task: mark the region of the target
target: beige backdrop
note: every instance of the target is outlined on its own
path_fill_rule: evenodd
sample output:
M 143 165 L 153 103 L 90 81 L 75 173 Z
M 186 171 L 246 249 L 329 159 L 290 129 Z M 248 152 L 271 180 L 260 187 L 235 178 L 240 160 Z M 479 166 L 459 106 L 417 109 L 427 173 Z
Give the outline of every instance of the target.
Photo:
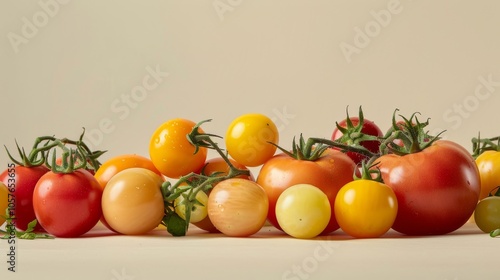
M 197 121 L 212 118 L 213 122 L 204 126 L 204 130 L 223 135 L 228 124 L 235 116 L 250 112 L 261 112 L 273 118 L 280 129 L 282 146 L 289 147 L 292 138 L 302 133 L 306 136 L 329 137 L 336 121 L 345 117 L 346 106 L 354 116 L 359 106 L 363 106 L 366 118 L 374 120 L 386 131 L 395 108 L 407 116 L 416 111 L 422 112 L 422 119 L 431 118 L 430 131 L 447 130 L 445 137 L 459 142 L 470 149 L 470 139 L 481 131 L 484 136 L 497 136 L 500 132 L 496 125 L 500 86 L 500 38 L 498 34 L 500 1 L 419 1 L 401 0 L 365 1 L 254 1 L 232 0 L 178 1 L 95 1 L 41 0 L 37 1 L 2 1 L 0 5 L 0 85 L 2 113 L 0 143 L 14 150 L 16 138 L 21 145 L 29 147 L 36 136 L 54 134 L 61 137 L 77 138 L 85 126 L 89 140 L 94 148 L 110 151 L 103 158 L 123 153 L 148 154 L 147 148 L 150 136 L 157 126 L 170 118 L 183 117 Z M 3 151 L 0 155 L 0 167 L 8 163 Z

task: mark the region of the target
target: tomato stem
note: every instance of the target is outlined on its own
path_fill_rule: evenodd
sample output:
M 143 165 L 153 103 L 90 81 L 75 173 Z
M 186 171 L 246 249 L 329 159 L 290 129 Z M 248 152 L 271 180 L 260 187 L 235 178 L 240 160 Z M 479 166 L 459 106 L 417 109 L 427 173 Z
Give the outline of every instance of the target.
M 475 160 L 478 156 L 486 151 L 500 151 L 500 136 L 490 138 L 486 138 L 482 139 L 479 132 L 477 138 L 472 138 L 471 143 L 472 141 L 472 151 L 473 151 L 472 155 Z

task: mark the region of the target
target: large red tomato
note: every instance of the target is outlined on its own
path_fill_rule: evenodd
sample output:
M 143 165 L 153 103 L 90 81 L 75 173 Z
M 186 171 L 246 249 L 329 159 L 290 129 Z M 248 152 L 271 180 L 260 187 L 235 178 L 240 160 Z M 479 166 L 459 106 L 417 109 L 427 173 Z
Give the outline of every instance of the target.
M 446 140 L 439 140 L 419 152 L 401 156 L 394 154 L 388 154 L 381 156 L 378 160 L 383 181 L 394 190 L 398 201 L 398 213 L 392 228 L 401 233 L 409 235 L 434 235 L 450 233 L 464 225 L 473 213 L 480 193 L 480 180 L 478 170 L 473 158 L 466 149 L 454 142 Z
M 70 173 L 55 173 L 50 171 L 43 175 L 37 183 L 33 195 L 33 205 L 37 220 L 47 232 L 57 237 L 77 237 L 87 232 L 95 226 L 101 217 L 102 213 L 101 203 L 102 191 L 100 185 L 91 173 L 84 169 L 80 169 Z
M 347 183 L 353 180 L 353 175 L 355 168 L 355 163 L 345 154 L 339 151 L 331 149 L 326 149 L 318 159 L 313 161 L 303 160 L 296 159 L 286 154 L 280 154 L 276 155 L 265 163 L 262 167 L 257 178 L 257 183 L 264 188 L 268 196 L 269 204 L 268 221 L 277 228 L 281 229 L 277 221 L 275 211 L 276 203 L 280 195 L 283 191 L 291 186 L 299 184 L 310 184 L 319 188 L 327 195 L 331 206 L 331 218 L 329 223 L 323 232 L 325 234 L 332 232 L 340 228 L 334 216 L 334 202 L 337 194 L 341 187 Z
M 14 214 L 16 218 L 15 223 L 17 228 L 23 231 L 27 229 L 29 223 L 36 219 L 35 213 L 33 207 L 33 193 L 38 180 L 50 170 L 44 165 L 32 167 L 27 167 L 19 165 L 15 165 L 14 167 L 10 167 L 0 174 L 0 180 L 10 189 L 14 189 L 13 195 L 14 194 L 16 202 Z M 43 227 L 38 222 L 33 231 L 43 231 Z M 4 215 L 5 213 L 0 214 Z

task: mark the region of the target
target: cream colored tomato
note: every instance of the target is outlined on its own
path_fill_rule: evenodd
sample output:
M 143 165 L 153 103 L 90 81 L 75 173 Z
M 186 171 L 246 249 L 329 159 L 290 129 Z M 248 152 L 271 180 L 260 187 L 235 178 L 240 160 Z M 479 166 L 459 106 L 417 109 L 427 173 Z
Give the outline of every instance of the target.
M 212 223 L 219 231 L 228 236 L 239 237 L 243 237 L 252 235 L 258 232 L 264 226 L 266 219 L 269 205 L 267 196 L 263 188 L 253 181 L 239 178 L 232 178 L 220 182 L 213 188 L 209 196 L 207 205 L 208 215 Z
M 111 178 L 104 189 L 102 199 L 102 204 L 103 216 L 111 228 L 116 232 L 128 235 L 138 235 L 147 233 L 156 228 L 161 222 L 164 215 L 164 203 L 162 194 L 160 189 L 164 179 L 153 171 L 143 168 L 129 168 L 118 173 Z

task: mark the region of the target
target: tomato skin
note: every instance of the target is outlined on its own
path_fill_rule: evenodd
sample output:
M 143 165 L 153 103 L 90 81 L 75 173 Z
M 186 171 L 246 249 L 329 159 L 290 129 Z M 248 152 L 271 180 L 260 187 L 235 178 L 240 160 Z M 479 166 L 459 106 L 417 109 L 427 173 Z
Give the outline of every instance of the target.
M 287 234 L 295 238 L 308 239 L 313 238 L 322 233 L 330 221 L 332 212 L 329 200 L 325 193 L 315 186 L 308 184 L 298 184 L 285 189 L 276 202 L 276 216 L 280 226 Z
M 17 228 L 23 231 L 27 229 L 29 223 L 33 221 L 36 217 L 33 205 L 33 194 L 37 183 L 41 177 L 49 171 L 49 170 L 46 166 L 28 167 L 17 165 L 11 170 L 7 169 L 0 175 L 0 179 L 6 186 L 13 185 L 8 183 L 10 178 L 15 186 L 14 196 L 16 201 L 14 212 L 16 219 L 15 223 Z M 44 231 L 43 226 L 39 223 L 36 224 L 35 231 Z M 9 174 L 14 174 L 15 174 L 14 178 L 9 177 Z
M 331 149 L 327 149 L 319 159 L 315 161 L 297 160 L 285 154 L 280 154 L 276 155 L 265 163 L 261 168 L 256 182 L 263 187 L 268 196 L 269 202 L 269 208 L 268 221 L 277 228 L 281 229 L 277 220 L 275 210 L 277 200 L 283 191 L 291 186 L 299 184 L 310 184 L 315 186 L 322 190 L 328 197 L 330 202 L 332 212 L 330 221 L 328 225 L 321 234 L 327 234 L 340 228 L 333 213 L 335 198 L 341 187 L 353 180 L 353 176 L 355 168 L 355 163 L 345 154 L 339 151 Z
M 255 182 L 239 178 L 232 178 L 219 182 L 213 189 L 209 196 L 207 204 L 207 209 L 209 217 L 213 224 L 219 231 L 228 236 L 235 237 L 244 237 L 252 235 L 256 233 L 262 228 L 265 223 L 269 207 L 267 196 L 264 190 Z
M 217 157 L 207 160 L 203 168 L 199 173 L 209 176 L 215 173 L 219 173 L 220 171 L 220 176 L 224 176 L 228 174 L 230 169 L 228 165 L 222 157 Z M 203 220 L 196 222 L 190 222 L 195 226 L 211 233 L 216 233 L 220 232 L 213 224 L 207 214 L 207 216 Z M 239 163 L 233 159 L 229 158 L 229 160 L 233 165 L 235 167 L 242 170 L 249 170 L 247 167 Z M 238 176 L 234 178 L 240 178 L 249 180 L 253 181 L 255 180 L 251 172 L 249 176 L 243 175 Z M 207 193 L 209 196 L 211 189 Z
M 147 168 L 128 168 L 118 173 L 111 178 L 103 192 L 102 199 L 102 204 L 103 216 L 112 230 L 119 233 L 129 235 L 138 235 L 147 233 L 158 227 L 164 215 L 164 203 L 162 194 L 160 188 L 165 179 Z
M 479 200 L 486 198 L 491 191 L 496 187 L 500 186 L 500 151 L 485 151 L 476 158 L 476 162 L 479 171 L 481 183 L 481 191 L 479 196 Z
M 231 122 L 226 132 L 225 139 L 226 148 L 230 156 L 238 162 L 246 166 L 255 167 L 261 165 L 269 159 L 275 154 L 277 147 L 269 143 L 279 144 L 279 132 L 274 122 L 265 115 L 256 113 L 251 114 L 245 114 L 238 117 Z
M 4 217 L 6 213 L 6 209 L 8 208 L 9 193 L 7 188 L 0 180 L 0 227 L 5 221 Z
M 500 228 L 500 196 L 489 196 L 479 201 L 475 209 L 474 215 L 474 219 L 476 224 L 480 230 L 486 233 L 490 233 L 493 230 Z
M 454 231 L 466 223 L 473 213 L 478 200 L 480 189 L 480 182 L 478 169 L 472 157 L 465 148 L 454 142 L 446 140 L 438 140 L 429 147 L 419 152 L 403 156 L 392 154 L 383 155 L 378 160 L 383 182 L 394 190 L 398 201 L 398 213 L 392 228 L 401 233 L 409 235 L 436 235 L 449 233 Z
M 37 183 L 33 195 L 33 204 L 37 220 L 47 232 L 57 237 L 77 237 L 83 235 L 94 227 L 97 223 L 102 215 L 101 202 L 102 191 L 97 181 L 89 171 L 80 169 L 68 174 L 60 174 L 50 171 L 43 175 Z
M 334 208 L 337 221 L 343 231 L 351 236 L 358 238 L 370 238 L 379 237 L 386 233 L 392 226 L 396 217 L 398 209 L 398 205 L 396 196 L 393 190 L 385 184 L 375 181 L 363 179 L 359 179 L 348 183 L 340 189 L 336 198 Z
M 383 134 L 379 126 L 374 123 L 374 122 L 367 119 L 363 119 L 363 126 L 361 130 L 362 133 L 369 135 L 377 136 L 381 137 Z M 362 141 L 360 144 L 371 152 L 376 153 L 379 151 L 380 141 Z M 366 156 L 353 152 L 346 152 L 347 155 L 357 164 L 363 160 L 367 158 Z M 335 140 L 343 136 L 343 134 L 336 126 L 331 136 L 331 140 Z M 355 126 L 359 124 L 359 117 L 350 117 L 351 122 Z M 345 128 L 347 125 L 347 118 L 338 123 L 340 126 Z
M 196 124 L 189 120 L 178 118 L 167 121 L 158 127 L 154 132 L 150 140 L 149 149 L 150 157 L 155 167 L 164 175 L 170 178 L 179 178 L 192 172 L 195 172 L 201 168 L 205 162 L 207 155 L 207 149 L 201 146 L 195 155 L 195 148 L 188 140 L 186 136 L 190 133 Z M 203 134 L 203 130 L 199 127 L 198 131 Z
M 152 161 L 148 158 L 139 155 L 133 154 L 123 154 L 109 159 L 103 163 L 97 171 L 94 176 L 99 183 L 102 189 L 104 189 L 108 181 L 115 175 L 119 172 L 129 168 L 139 167 L 148 169 L 152 171 L 161 176 L 162 176 L 161 172 L 157 170 Z

